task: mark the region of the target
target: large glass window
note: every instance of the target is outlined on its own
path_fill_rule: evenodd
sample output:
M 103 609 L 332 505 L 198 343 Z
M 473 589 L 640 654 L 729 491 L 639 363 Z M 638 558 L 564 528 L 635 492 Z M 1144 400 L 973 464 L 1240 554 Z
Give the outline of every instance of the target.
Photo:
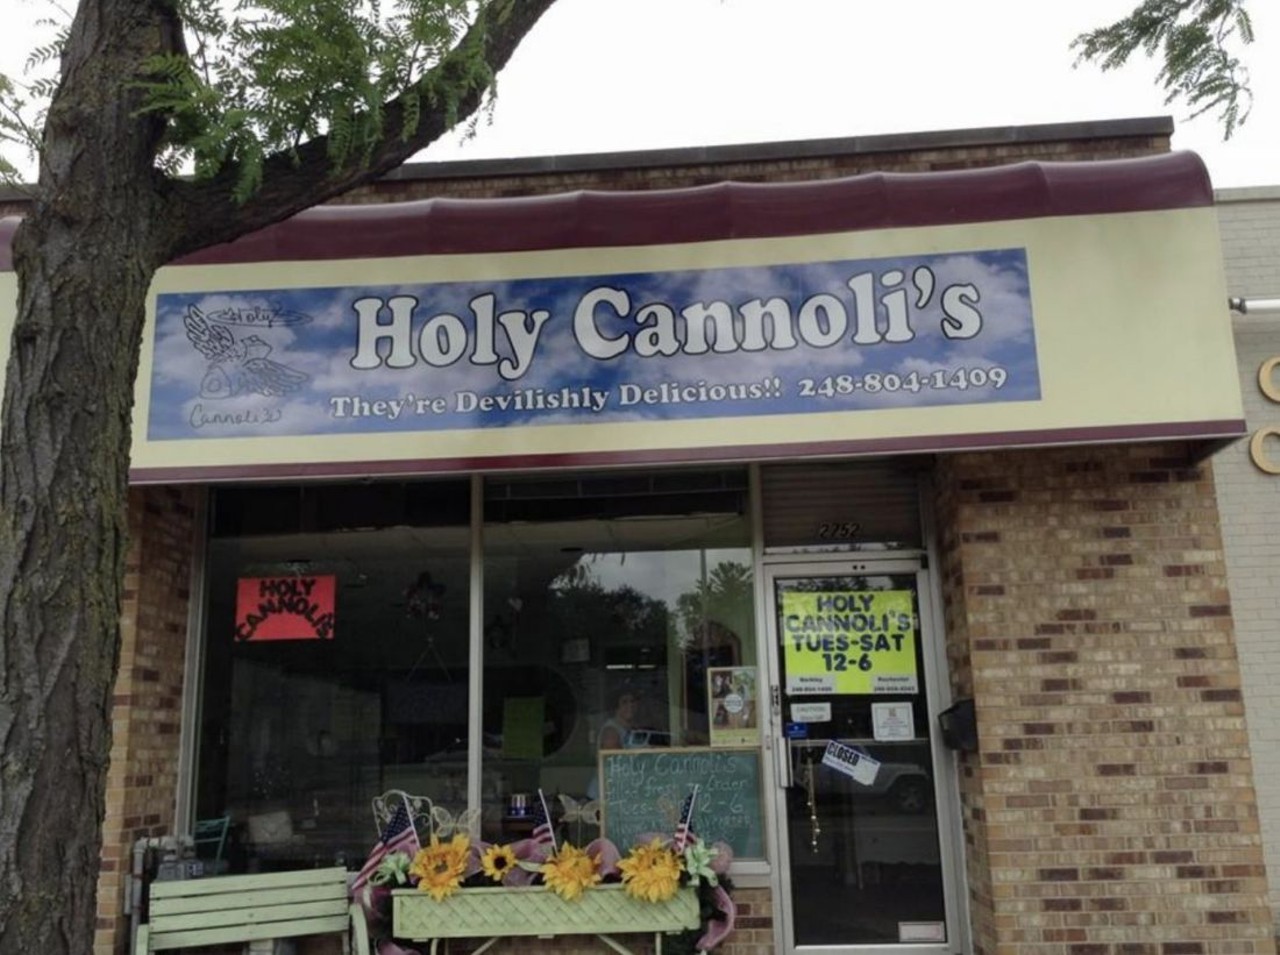
M 375 837 L 371 800 L 391 788 L 425 796 L 455 814 L 466 808 L 471 785 L 478 781 L 483 837 L 515 839 L 532 829 L 532 815 L 518 811 L 541 788 L 565 837 L 582 843 L 599 834 L 590 814 L 563 813 L 599 796 L 600 751 L 701 752 L 754 748 L 732 764 L 750 790 L 740 827 L 756 839 L 747 855 L 760 855 L 758 695 L 746 469 L 488 479 L 484 481 L 483 553 L 477 564 L 471 552 L 470 480 L 221 489 L 212 491 L 195 804 L 198 819 L 231 818 L 223 861 L 235 872 L 361 861 Z M 472 573 L 481 567 L 480 614 L 473 615 Z M 473 675 L 469 661 L 478 649 L 485 666 Z M 468 718 L 478 689 L 481 719 Z
M 486 482 L 484 540 L 485 665 L 483 686 L 485 743 L 482 784 L 485 836 L 517 837 L 531 823 L 519 809 L 541 789 L 554 808 L 575 808 L 600 797 L 600 750 L 706 747 L 714 743 L 758 745 L 754 681 L 756 672 L 750 542 L 745 471 L 591 476 L 574 478 L 491 480 Z M 594 822 L 571 811 L 563 835 L 580 844 L 599 834 Z M 723 706 L 732 678 L 740 692 Z
M 196 792 L 197 817 L 231 819 L 223 860 L 234 870 L 288 868 L 362 859 L 374 837 L 371 798 L 390 788 L 403 788 L 448 803 L 465 802 L 467 781 L 469 568 L 468 489 L 466 481 L 334 487 L 227 489 L 214 491 L 206 589 L 205 657 Z

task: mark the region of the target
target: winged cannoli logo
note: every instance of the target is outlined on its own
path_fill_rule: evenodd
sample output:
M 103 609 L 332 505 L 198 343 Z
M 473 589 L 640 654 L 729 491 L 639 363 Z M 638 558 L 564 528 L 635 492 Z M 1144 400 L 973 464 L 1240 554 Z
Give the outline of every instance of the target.
M 238 337 L 230 328 L 269 328 L 280 325 L 304 324 L 311 321 L 310 316 L 297 312 L 278 311 L 257 306 L 244 309 L 224 309 L 206 314 L 194 306 L 189 306 L 183 318 L 187 339 L 209 362 L 200 386 L 200 397 L 208 399 L 228 398 L 247 393 L 276 397 L 294 393 L 311 379 L 309 375 L 269 358 L 274 347 L 257 334 L 243 334 Z

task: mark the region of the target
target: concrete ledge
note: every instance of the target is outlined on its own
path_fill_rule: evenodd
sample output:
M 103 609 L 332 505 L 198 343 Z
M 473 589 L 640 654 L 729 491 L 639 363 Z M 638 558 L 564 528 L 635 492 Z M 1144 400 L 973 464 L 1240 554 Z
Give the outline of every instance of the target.
M 543 175 L 577 172 L 755 162 L 788 161 L 831 157 L 1055 142 L 1171 136 L 1175 126 L 1170 116 L 1146 117 L 1031 125 L 998 126 L 922 132 L 646 150 L 493 159 L 406 163 L 379 181 L 385 182 Z M 28 202 L 31 198 L 28 186 L 0 186 L 0 202 Z
M 466 161 L 410 162 L 384 177 L 388 181 L 552 174 L 574 172 L 805 159 L 1035 143 L 1171 136 L 1175 127 L 1170 116 L 1031 125 L 988 127 L 909 133 L 663 149 Z
M 1226 203 L 1280 200 L 1280 186 L 1252 186 L 1218 189 L 1214 191 L 1215 199 L 1218 204 Z

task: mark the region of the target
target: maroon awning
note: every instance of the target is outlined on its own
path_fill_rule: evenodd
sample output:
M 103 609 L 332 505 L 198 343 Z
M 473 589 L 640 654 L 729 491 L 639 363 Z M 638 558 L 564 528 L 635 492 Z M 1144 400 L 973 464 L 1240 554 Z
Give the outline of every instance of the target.
M 838 179 L 765 184 L 732 182 L 673 190 L 633 192 L 584 191 L 516 198 L 478 199 L 440 198 L 397 203 L 321 206 L 232 242 L 215 246 L 182 259 L 180 264 L 221 264 L 268 261 L 296 261 L 643 245 L 813 234 L 1033 218 L 1212 206 L 1213 194 L 1207 171 L 1195 153 L 1177 152 L 1141 158 L 1095 162 L 1025 163 L 1005 166 L 932 173 L 878 173 Z M 0 219 L 0 271 L 13 269 L 9 244 L 18 219 Z

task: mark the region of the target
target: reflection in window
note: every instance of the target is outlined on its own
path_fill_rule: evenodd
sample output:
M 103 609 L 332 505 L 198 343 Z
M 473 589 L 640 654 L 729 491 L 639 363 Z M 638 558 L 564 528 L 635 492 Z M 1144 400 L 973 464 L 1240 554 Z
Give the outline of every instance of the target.
M 467 772 L 469 570 L 466 484 L 385 485 L 373 496 L 367 487 L 217 491 L 214 495 L 213 535 L 208 552 L 204 674 L 195 811 L 199 818 L 231 816 L 225 857 L 233 870 L 266 870 L 362 860 L 374 838 L 371 798 L 396 786 L 456 805 L 465 803 Z M 236 640 L 238 584 L 244 580 L 293 581 L 330 578 L 334 583 L 331 639 Z M 368 520 L 393 525 L 369 529 Z
M 455 814 L 467 807 L 469 773 L 479 772 L 485 838 L 517 838 L 532 829 L 532 817 L 511 814 L 516 797 L 544 790 L 555 811 L 559 795 L 582 802 L 595 795 L 597 754 L 602 743 L 623 748 L 728 746 L 735 721 L 750 722 L 751 710 L 726 689 L 731 674 L 739 691 L 754 678 L 756 659 L 745 471 L 728 470 L 486 481 L 481 627 L 472 633 L 469 491 L 467 481 L 218 489 L 213 492 L 195 800 L 196 818 L 231 817 L 225 856 L 234 872 L 362 861 L 375 836 L 370 802 L 393 787 L 426 796 Z M 331 631 L 319 639 L 237 640 L 238 598 L 247 580 L 295 581 L 323 578 L 333 591 Z M 480 726 L 469 725 L 470 652 L 478 641 L 484 657 Z M 573 821 L 563 833 L 578 842 L 595 836 Z M 469 744 L 479 734 L 480 766 L 469 765 Z
M 485 741 L 482 780 L 485 837 L 510 839 L 523 835 L 532 822 L 516 808 L 541 789 L 555 805 L 559 794 L 578 804 L 598 796 L 597 753 L 602 748 L 707 746 L 711 740 L 708 687 L 709 667 L 752 667 L 756 665 L 745 474 L 596 478 L 572 482 L 488 481 L 484 538 L 485 669 L 484 678 Z M 596 837 L 590 825 L 574 819 L 563 833 L 575 843 Z

